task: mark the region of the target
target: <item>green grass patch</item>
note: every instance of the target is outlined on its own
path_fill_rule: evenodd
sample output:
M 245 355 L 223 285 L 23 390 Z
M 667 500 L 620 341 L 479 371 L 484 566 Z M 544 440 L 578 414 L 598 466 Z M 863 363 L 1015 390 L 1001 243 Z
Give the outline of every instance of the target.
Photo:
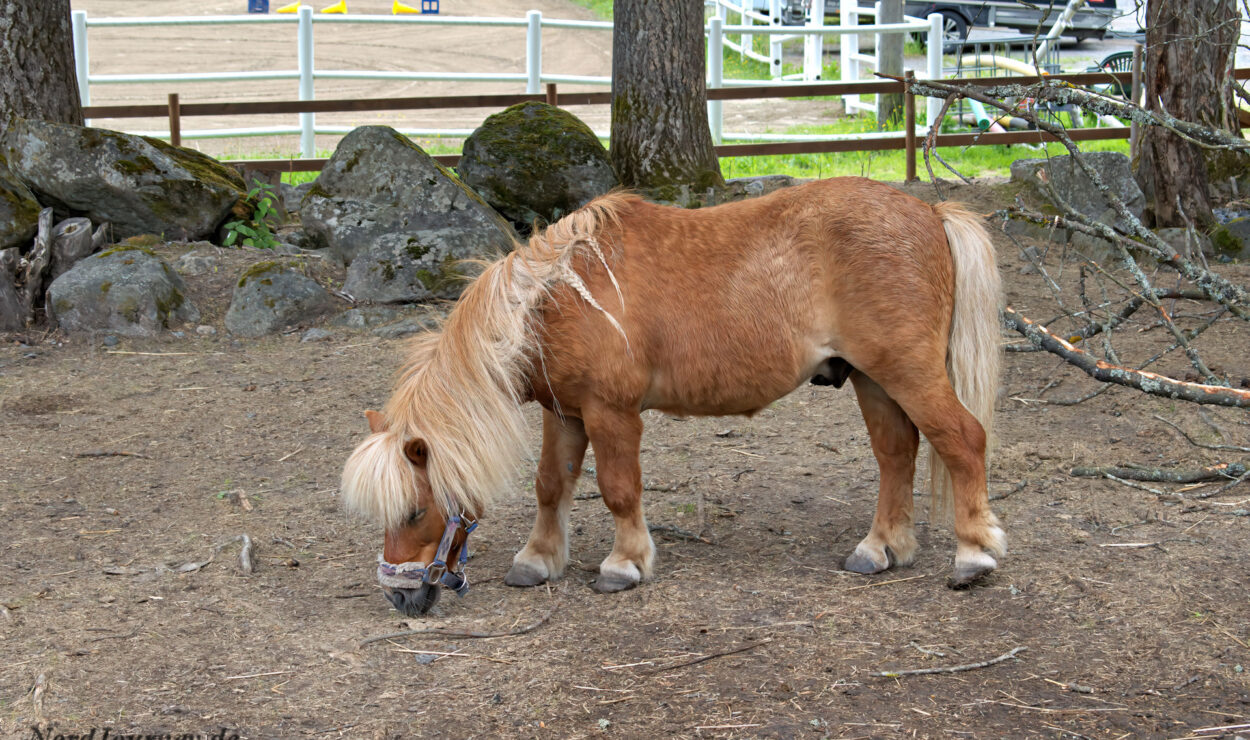
M 805 178 L 818 178 L 853 175 L 888 181 L 902 181 L 906 174 L 906 155 L 902 150 L 738 157 L 725 157 L 720 160 L 723 177 L 730 178 L 783 174 Z M 939 147 L 937 153 L 963 175 L 970 177 L 1007 175 L 1014 160 L 1062 155 L 1068 153 L 1061 143 L 1052 143 L 1043 146 L 1019 145 L 1003 145 L 956 147 Z M 790 127 L 782 133 L 832 135 L 875 131 L 875 120 L 867 116 L 854 116 L 829 125 Z M 1125 140 L 1083 142 L 1081 151 L 1116 151 L 1127 154 L 1129 142 Z M 931 159 L 935 175 L 945 178 L 955 178 L 937 159 Z M 922 152 L 917 153 L 917 171 L 919 176 L 927 178 Z
M 573 4 L 580 6 L 589 10 L 595 15 L 597 19 L 610 21 L 613 20 L 613 0 L 574 0 Z
M 433 138 L 412 139 L 421 149 L 432 156 L 453 154 L 458 155 L 462 150 L 462 139 L 456 139 L 448 140 Z M 275 159 L 299 158 L 299 153 L 269 151 L 263 152 L 224 156 L 220 161 L 227 162 L 234 160 Z M 308 172 L 282 172 L 282 182 L 294 186 L 315 180 L 319 173 L 315 171 Z M 327 159 L 333 154 L 333 150 L 317 150 L 312 158 L 321 159 Z

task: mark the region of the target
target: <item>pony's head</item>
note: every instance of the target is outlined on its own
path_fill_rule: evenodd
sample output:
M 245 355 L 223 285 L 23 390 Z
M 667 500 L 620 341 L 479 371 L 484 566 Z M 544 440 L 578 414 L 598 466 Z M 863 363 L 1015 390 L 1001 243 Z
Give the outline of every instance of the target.
M 344 507 L 383 526 L 385 534 L 383 551 L 379 558 L 377 577 L 386 597 L 397 610 L 408 616 L 423 615 L 436 603 L 443 585 L 462 593 L 469 587 L 461 569 L 467 554 L 467 536 L 476 524 L 474 517 L 464 512 L 449 512 L 446 501 L 434 495 L 430 482 L 429 448 L 426 441 L 403 430 L 389 428 L 385 416 L 375 411 L 365 411 L 372 434 L 352 453 L 345 466 L 341 482 Z

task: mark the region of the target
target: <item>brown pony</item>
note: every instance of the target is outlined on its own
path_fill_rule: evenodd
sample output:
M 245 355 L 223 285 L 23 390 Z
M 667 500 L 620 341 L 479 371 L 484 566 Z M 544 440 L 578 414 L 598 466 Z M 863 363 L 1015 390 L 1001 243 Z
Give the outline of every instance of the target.
M 621 193 L 599 198 L 487 267 L 466 290 L 440 332 L 418 336 L 383 413 L 368 412 L 372 434 L 351 454 L 341 479 L 345 505 L 382 525 L 386 535 L 378 576 L 393 606 L 410 616 L 426 612 L 444 585 L 467 589 L 454 555 L 463 563 L 467 533 L 495 496 L 507 489 L 525 448 L 522 404 L 535 400 L 544 407 L 543 443 L 535 488 L 539 506 L 532 532 L 504 580 L 511 586 L 531 586 L 561 577 L 568 559 L 568 513 L 588 442 L 595 449 L 601 497 L 616 520 L 615 543 L 593 586 L 602 593 L 626 589 L 653 575 L 656 554 L 641 507 L 640 442 L 645 408 L 677 415 L 752 415 L 807 381 L 838 386 L 851 379 L 881 472 L 878 506 L 870 531 L 844 563 L 848 570 L 870 574 L 913 561 L 915 549 L 912 488 L 920 431 L 931 445 L 934 503 L 953 503 L 956 546 L 953 583 L 966 584 L 995 569 L 1006 539 L 986 500 L 985 451 L 997 388 L 1000 285 L 992 246 L 977 217 L 951 203 L 932 205 L 863 178 L 838 178 L 785 189 L 765 197 L 693 211 L 661 206 Z

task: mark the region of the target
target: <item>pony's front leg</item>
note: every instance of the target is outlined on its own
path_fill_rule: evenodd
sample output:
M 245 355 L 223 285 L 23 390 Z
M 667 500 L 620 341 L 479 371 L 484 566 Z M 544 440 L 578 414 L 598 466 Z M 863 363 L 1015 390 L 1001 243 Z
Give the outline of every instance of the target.
M 514 563 L 503 581 L 509 586 L 532 586 L 561 577 L 568 560 L 568 520 L 574 488 L 581 471 L 588 440 L 582 420 L 574 418 L 559 418 L 549 410 L 544 410 L 542 450 L 535 485 L 538 507 L 535 523 L 527 544 L 514 557 Z
M 596 455 L 597 477 L 602 499 L 614 516 L 616 528 L 614 549 L 601 564 L 599 576 L 592 587 L 601 593 L 615 592 L 631 588 L 651 575 L 656 552 L 641 506 L 642 483 L 639 456 L 643 423 L 636 411 L 598 410 L 585 416 L 586 430 Z

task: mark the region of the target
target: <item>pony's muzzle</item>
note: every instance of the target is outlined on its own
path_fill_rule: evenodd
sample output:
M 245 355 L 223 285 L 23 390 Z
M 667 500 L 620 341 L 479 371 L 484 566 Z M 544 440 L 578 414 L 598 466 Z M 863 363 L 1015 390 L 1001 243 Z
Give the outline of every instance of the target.
M 414 617 L 426 614 L 438 601 L 441 591 L 441 586 L 427 583 L 413 589 L 401 588 L 383 587 L 383 592 L 387 599 L 395 609 L 406 616 Z

